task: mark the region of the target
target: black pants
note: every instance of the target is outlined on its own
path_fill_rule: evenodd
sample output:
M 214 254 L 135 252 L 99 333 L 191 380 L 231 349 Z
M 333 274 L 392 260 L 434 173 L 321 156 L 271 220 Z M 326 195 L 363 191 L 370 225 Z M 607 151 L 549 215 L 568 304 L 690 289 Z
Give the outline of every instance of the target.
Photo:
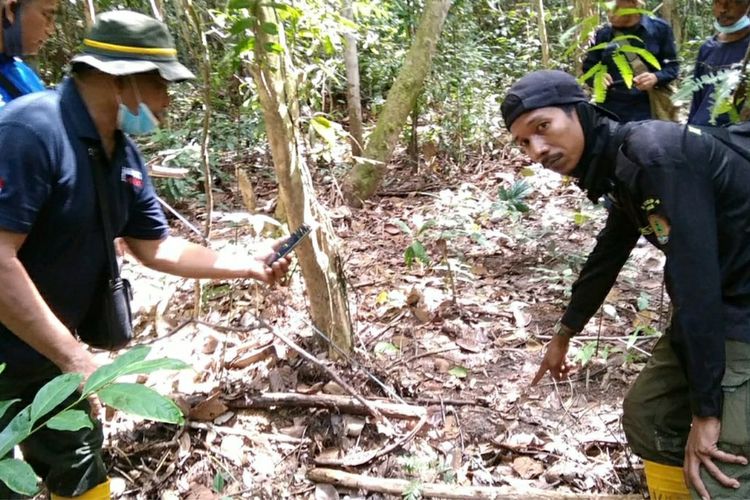
M 107 480 L 107 472 L 101 456 L 103 440 L 101 423 L 93 419 L 94 429 L 83 429 L 76 431 L 58 431 L 42 427 L 20 444 L 24 460 L 30 464 L 38 476 L 42 478 L 49 491 L 62 496 L 77 496 Z M 23 375 L 6 372 L 0 373 L 0 401 L 19 399 L 0 420 L 0 429 L 5 428 L 14 416 L 33 401 L 34 397 L 40 388 L 61 372 L 54 365 L 48 364 Z M 79 398 L 80 394 L 76 393 L 42 419 L 38 424 L 58 413 Z M 0 483 L 0 499 L 23 498 L 13 493 Z M 73 408 L 89 413 L 90 409 L 89 402 L 85 400 Z

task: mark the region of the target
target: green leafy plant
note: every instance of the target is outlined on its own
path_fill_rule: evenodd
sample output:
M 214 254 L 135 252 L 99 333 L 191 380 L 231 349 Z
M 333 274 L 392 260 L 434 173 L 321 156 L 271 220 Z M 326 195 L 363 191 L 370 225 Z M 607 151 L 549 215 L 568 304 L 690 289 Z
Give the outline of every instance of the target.
M 85 382 L 78 398 L 56 413 L 52 413 L 79 390 L 84 376 L 74 373 L 68 373 L 57 376 L 40 389 L 30 405 L 20 411 L 0 433 L 0 457 L 6 456 L 15 446 L 43 427 L 64 431 L 74 431 L 84 428 L 92 428 L 93 424 L 88 414 L 73 408 L 90 396 L 96 395 L 102 403 L 128 414 L 156 421 L 177 424 L 184 424 L 184 417 L 179 407 L 172 401 L 149 388 L 137 383 L 121 383 L 116 380 L 125 375 L 145 374 L 164 369 L 184 369 L 190 366 L 176 359 L 165 358 L 145 360 L 151 348 L 139 345 L 116 358 L 112 363 L 100 367 Z M 24 461 L 12 458 L 0 459 L 0 480 L 14 491 L 23 495 L 34 496 L 38 491 L 37 478 L 31 466 Z M 19 400 L 0 401 L 0 418 Z M 5 366 L 0 365 L 0 373 Z
M 431 260 L 425 246 L 423 237 L 426 232 L 437 225 L 436 220 L 430 219 L 419 226 L 416 230 L 412 231 L 407 224 L 400 220 L 394 221 L 401 229 L 404 233 L 412 238 L 412 241 L 406 249 L 404 253 L 404 263 L 410 268 L 417 260 L 426 266 L 430 266 Z
M 520 180 L 513 183 L 511 187 L 507 189 L 503 186 L 499 187 L 498 192 L 499 200 L 505 204 L 508 209 L 523 213 L 527 213 L 530 209 L 524 200 L 531 192 L 531 186 L 524 180 Z

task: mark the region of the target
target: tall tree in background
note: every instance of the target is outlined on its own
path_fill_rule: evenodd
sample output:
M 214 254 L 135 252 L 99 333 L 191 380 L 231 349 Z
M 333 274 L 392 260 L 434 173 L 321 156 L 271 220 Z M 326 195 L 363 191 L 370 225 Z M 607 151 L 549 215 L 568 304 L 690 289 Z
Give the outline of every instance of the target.
M 674 35 L 676 43 L 680 45 L 682 41 L 682 26 L 678 8 L 677 7 L 675 0 L 663 0 L 661 7 L 661 17 L 671 25 Z
M 549 67 L 549 46 L 545 20 L 545 12 L 543 0 L 535 0 L 535 5 L 538 22 L 539 39 L 541 44 L 542 60 L 542 64 L 545 68 Z
M 574 16 L 574 22 L 578 23 L 578 40 L 574 56 L 575 72 L 576 76 L 582 74 L 582 64 L 587 46 L 587 42 L 589 38 L 598 24 L 598 14 L 595 0 L 575 0 L 573 12 Z
M 299 107 L 297 91 L 298 76 L 290 58 L 285 38 L 284 28 L 275 9 L 255 1 L 252 6 L 255 58 L 249 68 L 255 82 L 263 113 L 269 145 L 279 185 L 279 197 L 290 228 L 297 228 L 303 223 L 315 222 L 319 224 L 310 238 L 298 247 L 297 254 L 308 294 L 313 324 L 328 336 L 332 343 L 345 352 L 351 351 L 352 331 L 341 259 L 338 254 L 336 240 L 328 219 L 316 200 L 310 173 L 305 160 L 299 125 Z M 330 354 L 336 358 L 339 354 L 333 349 Z
M 357 39 L 354 33 L 346 32 L 344 35 L 344 60 L 346 69 L 347 83 L 347 100 L 349 123 L 349 131 L 351 138 L 351 145 L 352 155 L 357 156 L 361 156 L 362 152 L 363 138 L 363 131 L 361 101 L 359 64 L 358 60 Z M 352 5 L 352 0 L 342 0 L 342 13 L 345 18 L 351 21 L 354 20 Z
M 364 200 L 373 195 L 381 183 L 386 171 L 386 166 L 391 157 L 405 122 L 413 108 L 429 73 L 439 38 L 452 2 L 448 0 L 427 0 L 414 40 L 401 69 L 388 94 L 387 100 L 379 117 L 375 129 L 368 139 L 364 155 L 366 161 L 357 161 L 344 180 L 343 185 L 344 196 L 350 205 L 360 206 Z

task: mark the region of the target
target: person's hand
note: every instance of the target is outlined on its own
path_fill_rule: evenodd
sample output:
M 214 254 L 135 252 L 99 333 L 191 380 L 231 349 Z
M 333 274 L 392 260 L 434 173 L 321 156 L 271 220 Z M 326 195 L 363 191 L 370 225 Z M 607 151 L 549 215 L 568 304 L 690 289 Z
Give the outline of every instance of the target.
M 655 74 L 650 72 L 648 73 L 643 73 L 639 75 L 634 77 L 633 82 L 635 84 L 636 88 L 642 91 L 647 91 L 653 89 L 658 82 L 658 80 Z
M 747 465 L 748 461 L 745 457 L 724 452 L 718 449 L 717 444 L 719 438 L 721 426 L 720 420 L 715 417 L 693 417 L 691 427 L 686 444 L 683 471 L 687 485 L 695 489 L 702 499 L 709 500 L 710 496 L 700 476 L 700 468 L 702 464 L 706 469 L 719 483 L 728 488 L 739 488 L 740 484 L 737 480 L 722 473 L 713 461 L 715 459 L 723 462 Z
M 572 365 L 568 363 L 566 358 L 569 346 L 569 338 L 564 336 L 555 335 L 547 346 L 543 359 L 538 370 L 531 383 L 532 386 L 537 384 L 548 371 L 556 381 L 569 374 Z
M 613 84 L 613 80 L 612 76 L 608 73 L 604 73 L 603 81 L 605 89 L 607 89 Z
M 88 379 L 99 367 L 95 361 L 93 355 L 82 346 L 74 352 L 63 362 L 58 366 L 63 373 L 78 373 L 83 375 L 82 387 Z M 90 414 L 92 418 L 98 418 L 102 405 L 94 393 L 87 398 L 90 405 Z
M 270 264 L 269 263 L 276 254 L 286 239 L 286 236 L 275 240 L 269 240 L 265 241 L 256 247 L 248 274 L 248 276 L 268 284 L 272 284 L 278 281 L 287 273 L 291 260 L 291 254 Z

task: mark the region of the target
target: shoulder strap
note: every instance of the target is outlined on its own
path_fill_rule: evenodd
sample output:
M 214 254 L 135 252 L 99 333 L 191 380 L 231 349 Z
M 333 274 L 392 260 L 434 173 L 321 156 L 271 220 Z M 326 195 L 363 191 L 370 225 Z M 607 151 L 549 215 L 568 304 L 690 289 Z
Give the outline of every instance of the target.
M 110 271 L 111 280 L 119 278 L 119 269 L 114 249 L 114 236 L 110 221 L 110 212 L 108 199 L 104 191 L 104 186 L 103 171 L 107 166 L 102 159 L 101 148 L 89 145 L 87 149 L 94 181 L 95 188 L 97 195 L 100 219 L 102 223 L 104 237 Z
M 645 73 L 650 72 L 649 68 L 646 65 L 642 60 L 639 55 L 631 52 L 623 52 L 623 54 L 627 59 L 630 63 L 633 69 L 635 74 L 638 75 Z M 621 46 L 627 45 L 632 46 L 627 38 L 622 40 L 615 43 Z M 624 33 L 618 30 L 613 31 L 615 37 L 622 36 L 626 35 Z
M 15 99 L 25 94 L 5 75 L 0 71 L 0 87 L 1 85 L 12 99 Z

